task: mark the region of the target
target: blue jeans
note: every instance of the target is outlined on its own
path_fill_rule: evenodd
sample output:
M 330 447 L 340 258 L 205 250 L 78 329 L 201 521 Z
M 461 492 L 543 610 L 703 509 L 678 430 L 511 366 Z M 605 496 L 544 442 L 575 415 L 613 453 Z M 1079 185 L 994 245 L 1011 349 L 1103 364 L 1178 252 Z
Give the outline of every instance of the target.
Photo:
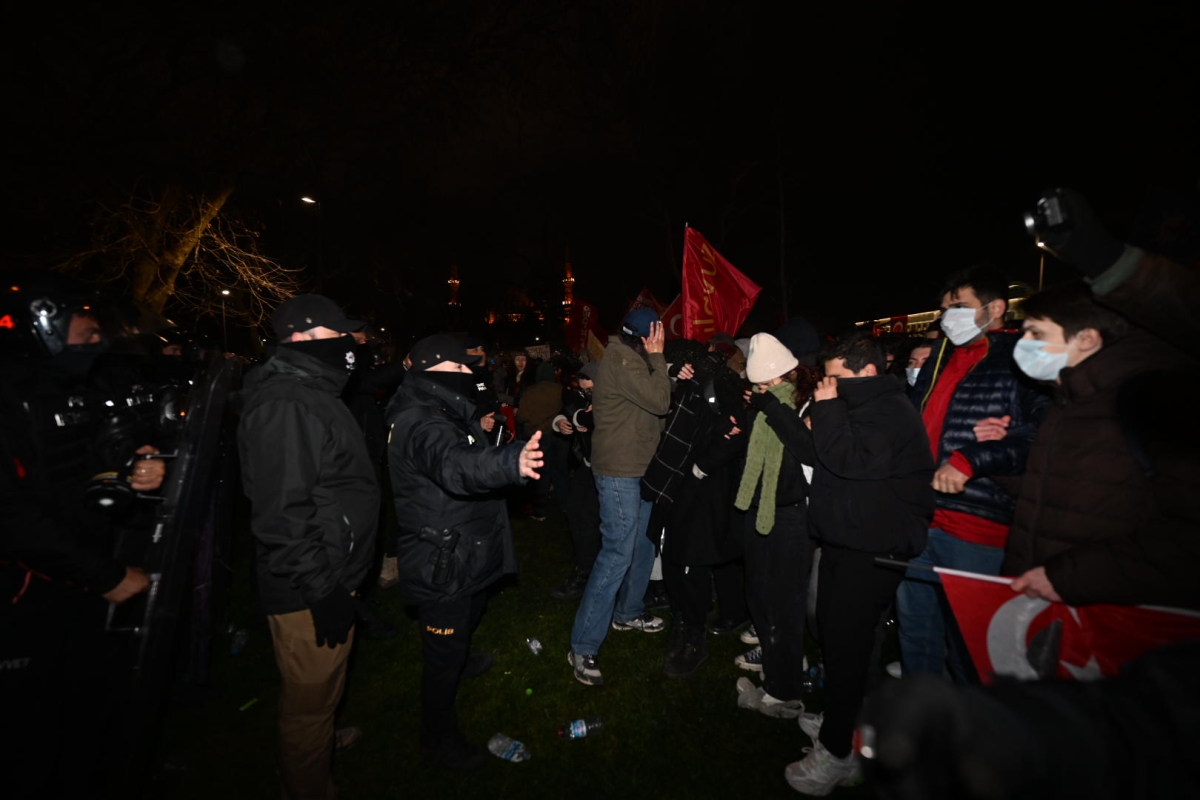
M 601 548 L 593 567 L 576 616 L 571 636 L 572 651 L 581 655 L 596 655 L 605 639 L 612 619 L 623 622 L 638 618 L 644 611 L 644 598 L 655 559 L 654 545 L 646 535 L 652 504 L 641 497 L 640 478 L 613 477 L 597 474 L 594 479 L 599 497 Z
M 947 670 L 956 683 L 978 683 L 978 678 L 937 574 L 924 569 L 909 569 L 897 592 L 898 631 L 904 676 L 926 673 L 943 676 Z M 999 574 L 1004 555 L 1004 549 L 971 543 L 954 537 L 939 529 L 930 528 L 926 549 L 917 557 L 910 559 L 911 563 L 951 568 L 992 575 Z

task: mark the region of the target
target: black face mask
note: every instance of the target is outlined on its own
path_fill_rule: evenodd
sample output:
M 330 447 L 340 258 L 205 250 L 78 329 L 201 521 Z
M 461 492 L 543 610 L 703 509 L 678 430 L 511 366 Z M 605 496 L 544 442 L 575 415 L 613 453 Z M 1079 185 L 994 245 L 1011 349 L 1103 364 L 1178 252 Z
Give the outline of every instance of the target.
M 99 356 L 108 350 L 108 345 L 103 342 L 93 344 L 71 345 L 65 346 L 62 351 L 50 360 L 54 367 L 72 378 L 81 379 L 87 376 Z
M 469 401 L 474 402 L 478 394 L 478 378 L 472 373 L 467 373 L 432 371 L 424 371 L 422 374 L 434 382 L 460 395 Z
M 281 345 L 309 355 L 332 367 L 350 372 L 354 370 L 356 362 L 355 350 L 356 346 L 355 340 L 350 335 L 344 335 L 334 338 L 307 340 L 302 340 L 282 343 Z

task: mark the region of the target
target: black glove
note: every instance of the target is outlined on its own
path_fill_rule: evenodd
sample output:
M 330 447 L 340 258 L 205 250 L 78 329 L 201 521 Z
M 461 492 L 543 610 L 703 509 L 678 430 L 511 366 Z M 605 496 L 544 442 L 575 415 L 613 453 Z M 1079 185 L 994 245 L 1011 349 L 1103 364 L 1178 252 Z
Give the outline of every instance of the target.
M 755 409 L 764 413 L 774 406 L 779 404 L 778 398 L 771 392 L 764 392 L 752 391 L 749 400 L 751 406 Z
M 1041 241 L 1064 261 L 1085 275 L 1094 278 L 1099 276 L 1116 262 L 1124 252 L 1124 244 L 1105 230 L 1084 197 L 1071 188 L 1045 191 L 1043 197 L 1057 196 L 1061 202 L 1065 223 L 1045 230 L 1038 235 Z
M 331 648 L 346 643 L 356 618 L 357 603 L 352 594 L 339 586 L 332 593 L 313 603 L 310 609 L 313 619 L 316 636 L 316 643 L 318 647 L 327 645 Z

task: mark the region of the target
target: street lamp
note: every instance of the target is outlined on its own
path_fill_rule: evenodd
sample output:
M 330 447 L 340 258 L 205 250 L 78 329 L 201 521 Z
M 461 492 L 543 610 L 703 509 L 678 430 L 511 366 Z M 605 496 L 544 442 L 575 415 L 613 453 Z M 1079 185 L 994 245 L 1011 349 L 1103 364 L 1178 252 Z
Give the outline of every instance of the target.
M 225 303 L 226 305 L 226 298 L 230 295 L 230 291 L 227 289 L 222 289 L 220 293 L 222 297 L 221 301 L 222 317 L 222 352 L 228 352 L 227 337 L 226 314 Z
M 320 284 L 320 277 L 323 277 L 323 218 L 323 211 L 320 201 L 310 196 L 307 195 L 299 197 L 302 202 L 309 205 L 314 205 L 317 207 L 318 225 L 318 287 Z

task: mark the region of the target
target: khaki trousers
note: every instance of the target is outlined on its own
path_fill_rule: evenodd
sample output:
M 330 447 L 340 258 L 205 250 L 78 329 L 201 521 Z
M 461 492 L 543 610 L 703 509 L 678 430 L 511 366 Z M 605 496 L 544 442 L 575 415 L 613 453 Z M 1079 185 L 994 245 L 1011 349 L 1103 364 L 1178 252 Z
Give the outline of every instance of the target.
M 279 768 L 282 800 L 332 800 L 338 796 L 331 777 L 331 764 L 334 747 L 334 714 L 344 689 L 348 659 L 353 642 L 353 628 L 346 644 L 334 647 L 317 646 L 313 620 L 310 610 L 268 616 L 276 661 L 282 677 L 279 716 Z

